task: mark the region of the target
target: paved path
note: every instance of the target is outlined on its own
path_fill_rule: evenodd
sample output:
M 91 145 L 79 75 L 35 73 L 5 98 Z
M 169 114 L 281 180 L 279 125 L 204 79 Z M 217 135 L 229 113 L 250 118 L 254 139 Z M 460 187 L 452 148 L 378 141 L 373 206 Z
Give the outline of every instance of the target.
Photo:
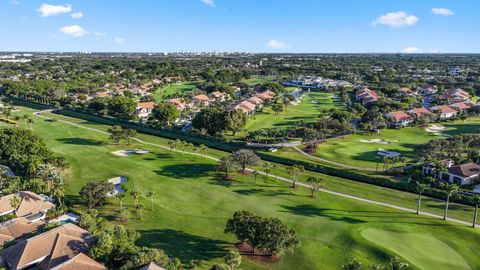
M 353 166 L 336 162 L 318 157 L 311 155 L 303 151 L 296 146 L 292 146 L 292 148 L 301 154 L 312 159 L 327 163 L 341 167 L 353 169 L 363 171 L 378 171 L 374 168 L 369 168 Z
M 324 189 L 321 189 L 318 191 L 322 192 L 337 196 L 367 203 L 386 207 L 403 211 L 412 213 L 416 213 L 415 209 L 408 208 L 395 205 L 372 200 L 359 197 L 342 193 Z M 72 125 L 76 127 L 81 128 L 103 134 L 108 135 L 110 134 L 104 131 L 92 128 L 79 125 L 75 123 L 59 119 L 57 121 L 67 124 Z M 203 157 L 214 161 L 218 161 L 219 159 L 208 155 L 204 155 L 180 150 L 174 150 L 175 152 Z M 167 150 L 172 151 L 169 147 L 162 145 L 143 141 L 137 138 L 133 139 L 142 144 L 158 147 Z M 447 220 L 459 224 L 471 226 L 473 223 L 451 218 L 447 218 Z M 292 184 L 293 180 L 280 176 L 276 176 L 270 174 L 267 176 Z M 421 211 L 420 210 L 420 214 L 431 217 L 441 219 L 443 218 L 443 216 L 427 212 Z M 43 113 L 51 113 L 53 110 L 48 110 L 44 111 L 36 112 L 33 114 L 42 118 L 51 120 L 51 118 L 40 114 Z M 311 186 L 305 183 L 297 182 L 295 185 L 311 189 Z M 261 175 L 268 175 L 265 173 L 260 171 L 256 171 Z M 253 169 L 246 169 L 250 172 L 253 172 Z

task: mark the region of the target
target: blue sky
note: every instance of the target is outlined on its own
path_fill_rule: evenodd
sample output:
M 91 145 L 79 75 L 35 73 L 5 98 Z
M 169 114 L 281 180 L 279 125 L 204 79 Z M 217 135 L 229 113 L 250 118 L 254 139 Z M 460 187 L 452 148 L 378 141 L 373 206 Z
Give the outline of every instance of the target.
M 59 0 L 0 0 L 0 51 L 99 51 L 114 52 L 118 51 L 141 52 L 204 51 L 297 52 L 315 52 L 320 53 L 349 52 L 353 53 L 372 52 L 432 52 L 453 53 L 457 52 L 480 53 L 480 36 L 478 32 L 480 25 L 480 1 L 476 0 Z

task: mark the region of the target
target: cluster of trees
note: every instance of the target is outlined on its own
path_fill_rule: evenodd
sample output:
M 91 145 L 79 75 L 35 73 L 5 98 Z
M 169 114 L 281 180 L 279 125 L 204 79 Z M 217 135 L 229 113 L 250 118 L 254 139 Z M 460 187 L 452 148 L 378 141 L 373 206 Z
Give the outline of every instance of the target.
M 124 129 L 120 126 L 116 125 L 109 128 L 108 131 L 110 135 L 110 140 L 116 144 L 117 145 L 119 144 L 121 140 L 125 140 L 126 141 L 128 145 L 130 145 L 132 140 L 138 136 L 138 132 L 134 129 Z
M 237 211 L 227 222 L 225 230 L 225 233 L 232 234 L 243 244 L 247 244 L 251 247 L 254 254 L 257 253 L 274 256 L 272 255 L 278 256 L 285 252 L 293 251 L 296 248 L 300 246 L 300 241 L 296 232 L 292 229 L 290 229 L 277 218 L 269 218 L 261 217 L 247 211 Z
M 0 193 L 5 194 L 17 192 L 21 190 L 30 190 L 37 193 L 44 193 L 49 195 L 53 198 L 62 206 L 64 196 L 64 170 L 69 167 L 68 163 L 64 158 L 54 156 L 52 152 L 48 149 L 43 139 L 29 130 L 21 129 L 13 129 L 8 128 L 0 130 L 0 164 L 6 165 L 17 175 L 14 177 L 7 175 L 4 169 L 0 169 Z
M 80 217 L 79 226 L 92 233 L 96 239 L 94 246 L 89 251 L 88 255 L 94 259 L 102 262 L 109 268 L 120 269 L 122 270 L 137 269 L 153 261 L 160 266 L 170 270 L 191 269 L 195 267 L 194 261 L 184 266 L 179 259 L 170 257 L 161 249 L 141 247 L 135 244 L 140 236 L 138 232 L 127 229 L 120 225 L 111 226 L 104 218 L 99 217 L 97 210 L 91 210 L 86 213 L 80 213 Z
M 227 131 L 231 131 L 234 136 L 238 131 L 242 131 L 246 124 L 247 120 L 247 115 L 239 110 L 227 110 L 220 106 L 211 106 L 200 111 L 195 117 L 192 122 L 193 127 L 198 130 L 203 131 L 211 135 L 216 135 L 222 132 Z
M 475 162 L 480 159 L 480 134 L 463 134 L 445 138 L 447 139 L 434 139 L 424 144 L 417 145 L 415 149 L 418 155 L 428 161 L 443 160 L 448 158 L 458 162 L 466 160 L 470 160 Z
M 246 140 L 250 142 L 264 143 L 268 144 L 269 143 L 276 143 L 282 141 L 288 136 L 289 132 L 288 130 L 277 128 L 263 128 L 265 129 L 260 129 L 252 131 L 249 131 L 245 137 Z
M 224 263 L 217 263 L 213 265 L 210 269 L 211 270 L 239 270 L 242 260 L 241 254 L 236 251 L 230 250 L 224 257 Z
M 398 257 L 395 257 L 390 259 L 390 260 L 387 264 L 383 265 L 371 265 L 366 268 L 364 266 L 361 262 L 354 258 L 350 259 L 344 264 L 342 265 L 342 269 L 345 270 L 361 270 L 365 269 L 374 270 L 407 270 L 411 269 L 411 268 L 408 263 L 404 261 Z

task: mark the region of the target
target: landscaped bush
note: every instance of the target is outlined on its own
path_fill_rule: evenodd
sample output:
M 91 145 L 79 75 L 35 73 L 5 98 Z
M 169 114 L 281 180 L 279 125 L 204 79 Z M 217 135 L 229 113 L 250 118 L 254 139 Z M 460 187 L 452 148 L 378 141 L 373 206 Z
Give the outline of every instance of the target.
M 15 214 L 9 214 L 1 216 L 0 217 L 0 223 L 3 223 L 13 219 L 17 217 L 16 216 Z

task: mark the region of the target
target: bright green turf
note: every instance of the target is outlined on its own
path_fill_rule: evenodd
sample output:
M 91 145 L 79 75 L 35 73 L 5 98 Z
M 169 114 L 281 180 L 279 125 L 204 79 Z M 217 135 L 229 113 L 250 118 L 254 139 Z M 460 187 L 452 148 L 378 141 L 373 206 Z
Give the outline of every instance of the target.
M 272 81 L 274 80 L 274 76 L 255 76 L 251 78 L 243 81 L 245 83 L 249 85 L 250 86 L 254 86 L 267 82 Z
M 377 153 L 380 148 L 401 153 L 411 161 L 417 159 L 414 151 L 414 147 L 419 144 L 425 143 L 436 138 L 443 138 L 427 132 L 423 128 L 417 127 L 410 127 L 402 129 L 388 129 L 382 130 L 380 134 L 366 135 L 351 135 L 328 140 L 319 146 L 315 155 L 319 157 L 345 164 L 370 168 L 376 168 Z M 465 133 L 480 133 L 480 118 L 473 118 L 465 121 L 459 121 L 437 124 L 435 125 L 442 125 L 448 128 L 443 133 L 454 135 Z M 381 139 L 391 141 L 390 144 L 369 143 L 361 142 L 361 140 L 370 140 L 372 139 Z
M 367 264 L 383 262 L 395 254 L 394 248 L 388 249 L 382 244 L 366 241 L 361 234 L 365 229 L 390 230 L 402 233 L 415 233 L 433 235 L 458 253 L 460 257 L 450 259 L 452 263 L 460 265 L 466 260 L 473 270 L 480 266 L 478 245 L 480 234 L 469 228 L 424 216 L 420 216 L 322 193 L 315 199 L 307 198 L 308 191 L 304 189 L 291 190 L 287 184 L 261 178 L 256 185 L 251 176 L 235 176 L 235 181 L 226 181 L 215 172 L 214 162 L 200 158 L 195 160 L 191 157 L 177 154 L 172 158 L 167 151 L 138 144 L 114 146 L 109 143 L 107 136 L 57 122 L 53 123 L 34 117 L 34 131 L 43 136 L 52 150 L 68 159 L 72 167 L 67 183 L 67 193 L 70 199 L 77 200 L 79 188 L 87 182 L 103 180 L 122 175 L 128 177 L 127 189 L 139 188 L 145 192 L 152 190 L 159 194 L 154 200 L 154 209 L 149 211 L 149 202 L 143 198 L 142 203 L 146 205 L 143 221 L 139 221 L 133 211 L 129 227 L 142 233 L 141 244 L 162 248 L 172 255 L 180 257 L 184 260 L 201 259 L 201 269 L 207 269 L 212 262 L 219 261 L 227 249 L 232 248 L 233 238 L 223 234 L 225 222 L 236 210 L 251 210 L 261 215 L 279 218 L 298 231 L 302 241 L 302 247 L 294 254 L 285 255 L 282 261 L 274 266 L 245 261 L 241 269 L 338 269 L 348 257 L 355 256 Z M 383 197 L 389 201 L 397 192 L 413 205 L 416 196 L 344 180 L 329 179 L 329 186 L 354 190 Z M 118 149 L 145 148 L 153 152 L 145 156 L 117 157 L 110 153 Z M 112 200 L 110 204 L 100 209 L 107 218 L 112 218 L 113 209 L 118 207 L 118 201 Z M 56 115 L 59 119 L 67 119 L 104 130 L 105 126 Z M 164 144 L 164 139 L 142 135 L 142 139 Z M 126 204 L 132 209 L 132 200 L 128 196 Z M 21 114 L 32 111 L 22 108 Z
M 472 269 L 462 256 L 447 244 L 438 239 L 435 235 L 415 233 L 393 232 L 388 230 L 372 229 L 367 229 L 361 232 L 361 234 L 364 238 L 387 249 L 399 254 L 404 258 L 421 269 L 427 269 L 448 270 L 452 269 L 461 270 L 468 270 Z
M 159 102 L 161 100 L 165 97 L 174 94 L 181 94 L 192 90 L 198 87 L 198 84 L 201 82 L 195 81 L 186 81 L 188 82 L 183 82 L 171 84 L 163 88 L 158 89 L 154 94 L 153 96 L 155 101 Z
M 245 127 L 244 131 L 237 135 L 241 136 L 252 130 L 256 130 L 264 128 L 288 128 L 293 126 L 301 120 L 308 122 L 312 122 L 318 119 L 321 110 L 335 108 L 343 108 L 343 104 L 341 100 L 333 98 L 334 94 L 322 92 L 311 92 L 304 95 L 302 102 L 297 105 L 289 105 L 287 109 L 277 115 L 271 110 L 271 106 L 266 106 L 263 110 L 263 112 L 256 112 L 255 115 L 249 118 Z M 319 101 L 316 105 L 312 101 Z

